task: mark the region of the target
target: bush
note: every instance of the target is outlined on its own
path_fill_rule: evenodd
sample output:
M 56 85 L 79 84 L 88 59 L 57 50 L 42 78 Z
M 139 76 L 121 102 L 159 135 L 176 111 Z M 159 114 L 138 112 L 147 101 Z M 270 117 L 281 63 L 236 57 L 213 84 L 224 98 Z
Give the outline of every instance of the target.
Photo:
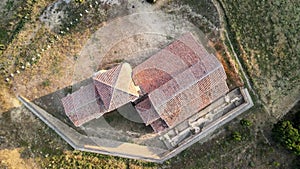
M 50 81 L 51 80 L 47 79 L 46 80 L 42 82 L 43 87 L 47 87 L 50 86 Z
M 0 44 L 0 50 L 4 50 L 5 49 L 5 45 L 4 44 Z
M 275 161 L 271 164 L 275 167 L 279 167 L 280 165 L 280 163 L 276 161 Z
M 242 119 L 240 122 L 241 125 L 247 127 L 248 127 L 252 126 L 252 122 L 246 119 Z
M 298 129 L 294 127 L 292 123 L 289 121 L 281 121 L 274 125 L 274 127 L 272 130 L 273 134 L 273 138 L 286 148 L 290 150 L 297 155 L 300 156 L 300 135 Z
M 242 139 L 242 137 L 240 133 L 236 131 L 232 133 L 232 136 L 233 140 L 237 141 L 241 141 Z

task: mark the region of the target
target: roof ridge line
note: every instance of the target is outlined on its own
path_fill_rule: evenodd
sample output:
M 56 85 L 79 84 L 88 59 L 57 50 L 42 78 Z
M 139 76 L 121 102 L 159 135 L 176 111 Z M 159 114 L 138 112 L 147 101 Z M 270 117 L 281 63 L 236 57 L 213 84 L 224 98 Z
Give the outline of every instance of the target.
M 120 65 L 114 66 L 114 67 L 107 70 L 104 71 L 106 72 L 101 72 L 101 70 L 96 72 L 95 74 L 94 72 L 92 79 L 107 85 L 109 86 L 113 86 L 116 82 L 113 82 L 115 83 L 111 85 L 106 83 L 106 82 L 103 81 L 97 78 L 97 76 L 101 74 L 106 73 L 109 71 L 113 71 L 111 70 L 116 69 L 115 71 L 117 71 L 118 68 L 119 70 L 119 66 L 121 68 L 123 64 L 123 63 L 118 64 Z M 119 73 L 117 76 L 118 79 L 119 75 Z
M 122 63 L 118 65 L 116 69 L 118 70 L 118 74 L 117 75 L 116 79 L 113 85 L 111 85 L 112 89 L 113 87 L 112 94 L 111 98 L 109 102 L 108 110 L 110 110 L 112 101 L 116 88 L 115 87 L 120 75 L 120 73 L 122 69 L 122 68 L 124 65 L 124 63 Z M 119 70 L 117 69 L 121 69 Z

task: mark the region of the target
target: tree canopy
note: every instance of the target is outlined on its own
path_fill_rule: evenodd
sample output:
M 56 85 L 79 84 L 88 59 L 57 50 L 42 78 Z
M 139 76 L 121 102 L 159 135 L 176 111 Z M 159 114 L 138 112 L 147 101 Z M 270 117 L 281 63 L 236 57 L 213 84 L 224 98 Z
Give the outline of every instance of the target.
M 287 121 L 281 121 L 274 125 L 273 132 L 274 139 L 280 143 L 285 147 L 293 152 L 297 155 L 300 156 L 300 142 L 299 125 L 298 128 L 294 127 L 291 121 L 285 120 Z

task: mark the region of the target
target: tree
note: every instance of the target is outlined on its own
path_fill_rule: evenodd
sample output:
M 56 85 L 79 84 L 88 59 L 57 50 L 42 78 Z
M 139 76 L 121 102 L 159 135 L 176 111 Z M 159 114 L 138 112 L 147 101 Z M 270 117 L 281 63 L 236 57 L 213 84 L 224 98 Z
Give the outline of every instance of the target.
M 293 152 L 297 155 L 300 156 L 300 136 L 299 132 L 297 128 L 293 127 L 293 124 L 289 121 L 281 121 L 274 125 L 273 131 L 272 129 L 274 139 L 284 146 L 285 147 Z

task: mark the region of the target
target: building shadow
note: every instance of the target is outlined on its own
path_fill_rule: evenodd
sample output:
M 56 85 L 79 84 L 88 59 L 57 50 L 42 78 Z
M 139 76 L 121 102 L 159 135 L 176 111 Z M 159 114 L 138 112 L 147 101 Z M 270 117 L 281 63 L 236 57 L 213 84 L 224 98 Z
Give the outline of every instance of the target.
M 53 116 L 78 132 L 82 134 L 87 135 L 87 134 L 82 127 L 76 127 L 66 115 L 64 109 L 61 99 L 70 94 L 80 89 L 80 87 L 85 86 L 92 83 L 92 77 L 84 80 L 51 93 L 31 101 L 35 104 L 40 107 Z M 126 113 L 126 105 L 124 110 L 122 107 L 119 111 L 117 110 L 104 114 L 103 116 L 106 122 L 115 130 L 119 130 L 133 132 L 141 134 L 140 135 L 154 132 L 151 127 L 147 126 L 143 123 L 139 123 L 134 121 L 142 121 L 137 113 L 127 109 Z M 131 120 L 127 117 L 134 117 L 138 120 Z M 97 119 L 93 119 L 95 120 L 90 121 L 97 121 Z

